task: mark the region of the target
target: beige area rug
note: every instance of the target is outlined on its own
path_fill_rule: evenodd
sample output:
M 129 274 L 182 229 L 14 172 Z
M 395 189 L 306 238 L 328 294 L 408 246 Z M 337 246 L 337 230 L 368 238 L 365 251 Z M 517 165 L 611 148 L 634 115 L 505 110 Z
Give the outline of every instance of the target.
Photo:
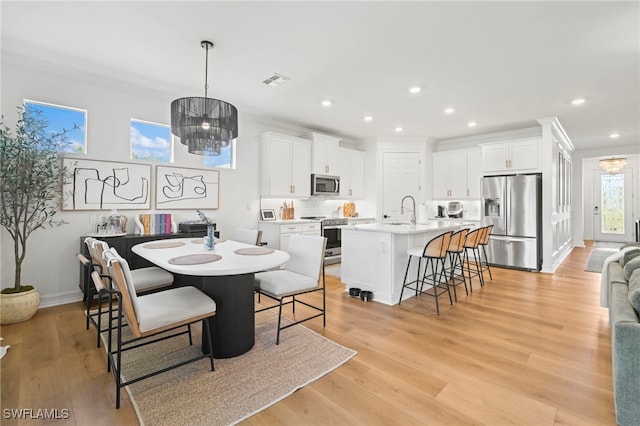
M 266 408 L 335 369 L 353 357 L 356 352 L 331 341 L 301 325 L 294 326 L 281 332 L 280 346 L 275 344 L 277 314 L 268 311 L 256 314 L 256 344 L 248 353 L 235 358 L 215 360 L 215 371 L 211 372 L 209 360 L 204 359 L 133 384 L 126 387 L 142 425 L 224 425 L 235 424 Z M 123 353 L 123 377 L 136 377 L 159 367 L 169 365 L 177 360 L 190 358 L 200 351 L 201 333 L 201 323 L 193 327 L 193 346 L 188 347 L 188 337 L 184 335 Z

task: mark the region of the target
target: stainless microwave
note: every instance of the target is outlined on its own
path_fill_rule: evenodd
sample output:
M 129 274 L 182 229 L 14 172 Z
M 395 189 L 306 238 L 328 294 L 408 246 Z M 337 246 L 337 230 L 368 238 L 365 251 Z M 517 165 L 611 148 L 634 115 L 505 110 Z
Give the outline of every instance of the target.
M 315 174 L 311 174 L 311 195 L 339 195 L 340 191 L 340 176 L 334 176 Z

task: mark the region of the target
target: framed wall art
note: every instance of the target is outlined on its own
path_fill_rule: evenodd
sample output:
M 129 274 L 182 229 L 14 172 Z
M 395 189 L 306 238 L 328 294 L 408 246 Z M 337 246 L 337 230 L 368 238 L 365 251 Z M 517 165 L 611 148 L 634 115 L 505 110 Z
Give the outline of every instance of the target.
M 63 163 L 68 171 L 63 183 L 62 210 L 76 210 L 151 209 L 150 191 L 151 165 L 141 164 L 78 159 L 72 158 L 64 158 Z
M 156 209 L 219 209 L 219 172 L 216 170 L 210 170 L 162 166 L 158 165 L 156 168 Z

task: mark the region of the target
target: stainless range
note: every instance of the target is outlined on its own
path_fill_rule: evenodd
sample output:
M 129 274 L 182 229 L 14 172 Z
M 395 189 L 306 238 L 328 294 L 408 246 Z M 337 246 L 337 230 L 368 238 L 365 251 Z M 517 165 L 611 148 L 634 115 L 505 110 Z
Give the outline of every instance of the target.
M 341 229 L 340 227 L 348 224 L 348 220 L 345 218 L 335 218 L 313 217 L 300 217 L 303 219 L 321 219 L 321 234 L 328 239 L 327 240 L 324 263 L 327 264 L 339 263 L 341 260 Z
M 345 218 L 333 218 L 331 219 L 324 219 L 321 223 L 321 232 L 323 236 L 327 238 L 327 241 L 325 255 L 325 264 L 339 263 L 341 260 L 341 226 L 348 225 L 348 220 Z

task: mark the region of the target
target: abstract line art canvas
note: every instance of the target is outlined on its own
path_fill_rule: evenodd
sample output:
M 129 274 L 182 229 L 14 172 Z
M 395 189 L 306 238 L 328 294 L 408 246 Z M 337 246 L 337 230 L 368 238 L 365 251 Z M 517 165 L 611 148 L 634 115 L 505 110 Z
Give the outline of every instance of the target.
M 211 170 L 184 168 L 161 166 L 156 166 L 156 209 L 219 209 L 219 172 L 216 170 Z
M 67 170 L 67 174 L 63 183 L 62 210 L 76 210 L 151 209 L 150 190 L 151 166 L 147 164 L 141 164 L 65 158 L 63 162 Z

